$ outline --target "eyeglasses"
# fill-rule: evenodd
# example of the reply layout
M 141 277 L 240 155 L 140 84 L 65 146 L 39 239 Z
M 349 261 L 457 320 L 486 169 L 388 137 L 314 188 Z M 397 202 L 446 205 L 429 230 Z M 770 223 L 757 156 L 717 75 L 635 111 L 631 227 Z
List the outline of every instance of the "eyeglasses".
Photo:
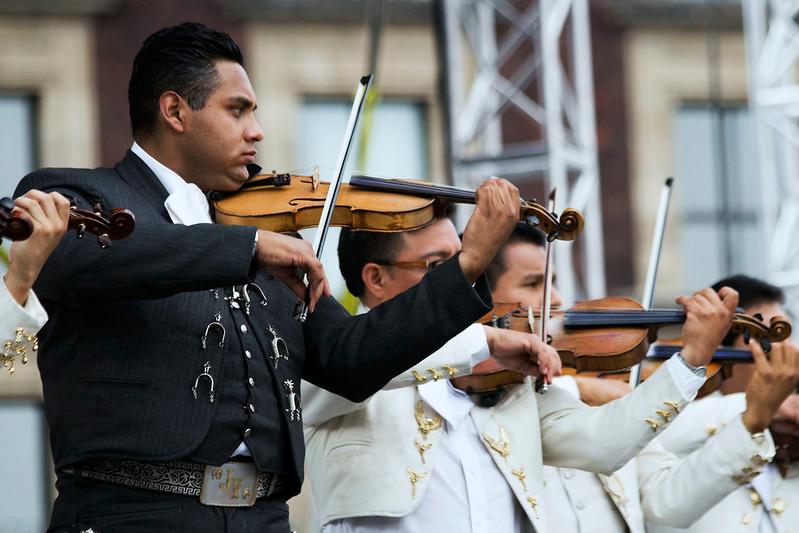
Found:
M 441 260 L 427 261 L 422 260 L 414 261 L 396 261 L 376 260 L 370 261 L 379 265 L 396 267 L 406 269 L 425 269 L 429 271 L 434 269 L 448 260 L 449 259 L 439 259 Z

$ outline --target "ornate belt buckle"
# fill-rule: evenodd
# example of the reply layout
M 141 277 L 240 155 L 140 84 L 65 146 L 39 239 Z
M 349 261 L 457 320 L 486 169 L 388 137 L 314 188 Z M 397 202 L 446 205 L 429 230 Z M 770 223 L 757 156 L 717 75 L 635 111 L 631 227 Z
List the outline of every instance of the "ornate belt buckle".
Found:
M 255 504 L 257 493 L 257 469 L 254 463 L 234 462 L 230 462 L 217 466 L 209 465 L 205 466 L 202 486 L 200 492 L 200 502 L 205 505 L 231 507 L 250 507 Z

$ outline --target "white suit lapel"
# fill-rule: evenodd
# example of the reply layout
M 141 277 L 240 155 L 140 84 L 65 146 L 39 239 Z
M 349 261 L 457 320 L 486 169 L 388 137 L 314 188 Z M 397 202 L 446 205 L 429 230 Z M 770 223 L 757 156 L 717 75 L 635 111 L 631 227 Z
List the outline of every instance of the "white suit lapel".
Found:
M 543 491 L 542 482 L 542 466 L 539 431 L 529 431 L 529 425 L 538 426 L 538 415 L 533 404 L 527 419 L 524 398 L 533 393 L 528 384 L 524 384 L 515 388 L 511 395 L 493 408 L 474 407 L 471 414 L 480 435 L 483 444 L 513 492 L 525 514 L 538 532 L 542 533 L 546 531 L 542 508 Z

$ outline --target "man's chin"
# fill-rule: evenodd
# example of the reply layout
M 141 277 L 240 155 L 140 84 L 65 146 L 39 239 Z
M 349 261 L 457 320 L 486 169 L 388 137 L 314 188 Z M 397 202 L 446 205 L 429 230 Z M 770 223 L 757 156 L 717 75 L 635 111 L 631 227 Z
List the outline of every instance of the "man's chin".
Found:
M 220 191 L 225 192 L 234 192 L 240 189 L 249 179 L 249 175 L 245 167 L 242 170 L 238 170 L 227 177 Z

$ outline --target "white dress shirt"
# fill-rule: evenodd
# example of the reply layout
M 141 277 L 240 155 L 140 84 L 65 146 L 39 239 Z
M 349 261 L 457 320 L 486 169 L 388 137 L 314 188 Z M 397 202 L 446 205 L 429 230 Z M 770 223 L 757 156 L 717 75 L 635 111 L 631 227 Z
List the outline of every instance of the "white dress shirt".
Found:
M 145 151 L 141 146 L 134 142 L 131 149 L 152 171 L 163 185 L 169 195 L 164 204 L 167 211 L 173 223 L 188 225 L 213 222 L 210 217 L 208 200 L 201 190 L 195 184 L 187 182 L 176 173 L 158 161 Z
M 419 394 L 445 421 L 435 468 L 427 494 L 413 513 L 400 517 L 360 517 L 335 521 L 322 528 L 325 533 L 373 533 L 389 531 L 406 533 L 450 531 L 478 533 L 526 532 L 526 520 L 505 480 L 482 444 L 478 430 L 470 416 L 471 409 L 479 409 L 467 395 L 444 380 L 418 386 Z

